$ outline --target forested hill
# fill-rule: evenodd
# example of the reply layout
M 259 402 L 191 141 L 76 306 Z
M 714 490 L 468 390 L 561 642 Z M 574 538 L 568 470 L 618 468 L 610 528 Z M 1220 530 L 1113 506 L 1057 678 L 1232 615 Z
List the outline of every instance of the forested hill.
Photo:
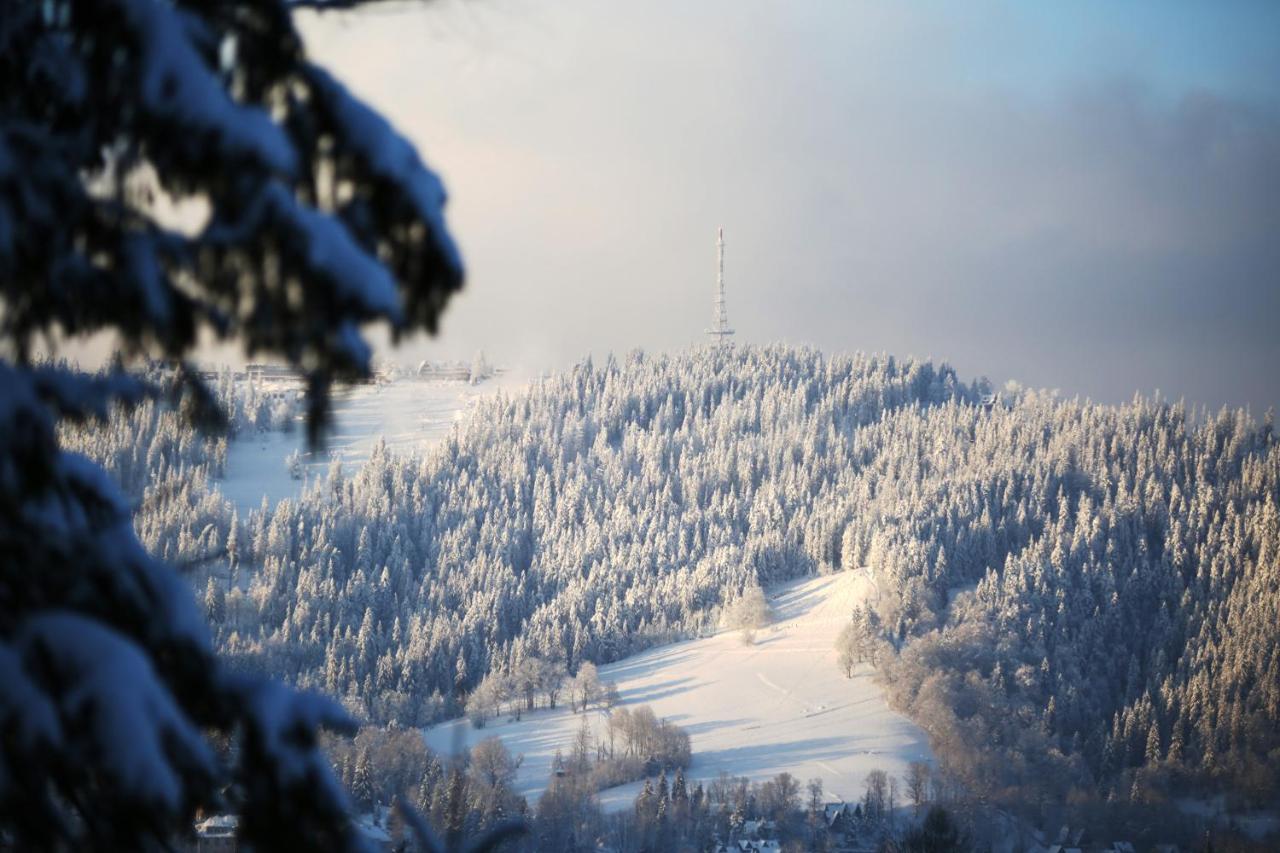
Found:
M 874 613 L 856 614 L 896 701 L 936 735 L 935 752 L 978 791 L 1029 785 L 1065 799 L 1072 789 L 1141 800 L 1166 796 L 1181 782 L 1222 782 L 1260 799 L 1275 796 L 1280 747 L 1280 456 L 1270 416 L 1261 424 L 1239 411 L 1210 416 L 1146 399 L 1109 407 L 1022 391 L 984 407 L 979 384 L 965 385 L 946 367 L 876 356 L 830 357 L 774 346 L 589 362 L 518 395 L 481 402 L 467 427 L 423 459 L 398 459 L 379 452 L 360 472 L 244 520 L 229 543 L 242 591 L 211 584 L 207 597 L 221 644 L 300 682 L 355 698 L 374 718 L 424 723 L 493 668 L 511 668 L 523 657 L 604 661 L 707 626 L 720 602 L 750 583 L 867 565 L 881 590 Z M 174 509 L 140 519 L 154 548 L 172 540 L 226 542 L 206 503 L 191 495 L 192 526 Z
M 359 695 L 375 717 L 419 724 L 440 711 L 440 697 L 474 686 L 491 666 L 507 667 L 529 654 L 563 661 L 572 669 L 582 660 L 605 661 L 704 628 L 725 594 L 735 594 L 747 585 L 816 572 L 835 563 L 848 515 L 839 497 L 855 487 L 859 428 L 903 407 L 973 399 L 949 369 L 885 358 L 827 359 L 813 352 L 774 348 L 663 357 L 631 356 L 626 363 L 585 364 L 514 397 L 500 397 L 481 403 L 464 430 L 423 459 L 401 459 L 379 452 L 350 480 L 332 483 L 249 522 L 239 538 L 237 562 L 253 568 L 250 589 L 218 602 L 221 636 L 232 648 L 264 655 L 266 665 L 333 692 Z

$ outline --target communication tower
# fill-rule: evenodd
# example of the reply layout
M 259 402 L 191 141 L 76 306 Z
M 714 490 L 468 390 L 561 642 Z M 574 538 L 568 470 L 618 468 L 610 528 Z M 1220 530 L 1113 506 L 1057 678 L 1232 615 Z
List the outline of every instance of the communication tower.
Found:
M 728 345 L 728 337 L 734 335 L 734 330 L 728 325 L 725 295 L 724 270 L 724 248 L 723 227 L 719 227 L 718 232 L 717 244 L 718 252 L 718 263 L 717 286 L 713 314 L 713 321 L 711 327 L 705 331 L 714 340 L 714 346 L 721 347 Z

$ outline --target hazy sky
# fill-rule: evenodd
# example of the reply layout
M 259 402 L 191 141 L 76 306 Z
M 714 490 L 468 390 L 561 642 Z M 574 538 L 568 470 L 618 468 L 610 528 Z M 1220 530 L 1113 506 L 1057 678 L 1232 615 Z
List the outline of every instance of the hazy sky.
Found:
M 922 3 L 540 0 L 440 0 L 304 19 L 309 50 L 413 139 L 450 189 L 449 219 L 468 264 L 468 289 L 447 311 L 441 337 L 405 355 L 469 356 L 480 346 L 495 359 L 536 369 L 569 365 L 587 353 L 684 347 L 699 339 L 711 316 L 716 226 L 725 226 L 729 315 L 741 341 L 809 343 L 828 351 L 878 350 L 948 359 L 966 378 L 984 374 L 1111 402 L 1153 390 L 1207 404 L 1251 404 L 1257 414 L 1280 399 L 1280 3 Z

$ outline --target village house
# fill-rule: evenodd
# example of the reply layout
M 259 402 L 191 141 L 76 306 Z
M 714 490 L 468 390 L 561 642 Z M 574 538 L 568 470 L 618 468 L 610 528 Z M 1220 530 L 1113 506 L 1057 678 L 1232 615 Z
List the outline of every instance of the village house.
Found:
M 1028 847 L 1026 853 L 1135 853 L 1134 845 L 1128 841 L 1092 842 L 1083 828 L 1072 829 L 1063 825 L 1051 841 L 1039 832 L 1037 840 Z
M 189 849 L 197 853 L 234 853 L 238 848 L 237 838 L 238 818 L 233 815 L 214 815 L 197 822 L 195 826 L 195 842 Z
M 861 809 L 859 805 L 842 802 L 825 803 L 823 814 L 824 822 L 831 841 L 838 846 L 843 844 L 856 829 L 861 816 Z

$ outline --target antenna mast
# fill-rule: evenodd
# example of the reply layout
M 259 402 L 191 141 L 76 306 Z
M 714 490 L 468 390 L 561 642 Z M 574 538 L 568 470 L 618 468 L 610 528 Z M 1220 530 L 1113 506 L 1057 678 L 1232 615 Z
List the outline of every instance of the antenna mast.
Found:
M 712 327 L 705 331 L 713 340 L 716 347 L 728 346 L 728 337 L 735 333 L 728 325 L 725 295 L 724 270 L 724 250 L 723 227 L 719 227 L 717 241 L 718 255 L 718 268 L 716 296 L 714 304 Z

